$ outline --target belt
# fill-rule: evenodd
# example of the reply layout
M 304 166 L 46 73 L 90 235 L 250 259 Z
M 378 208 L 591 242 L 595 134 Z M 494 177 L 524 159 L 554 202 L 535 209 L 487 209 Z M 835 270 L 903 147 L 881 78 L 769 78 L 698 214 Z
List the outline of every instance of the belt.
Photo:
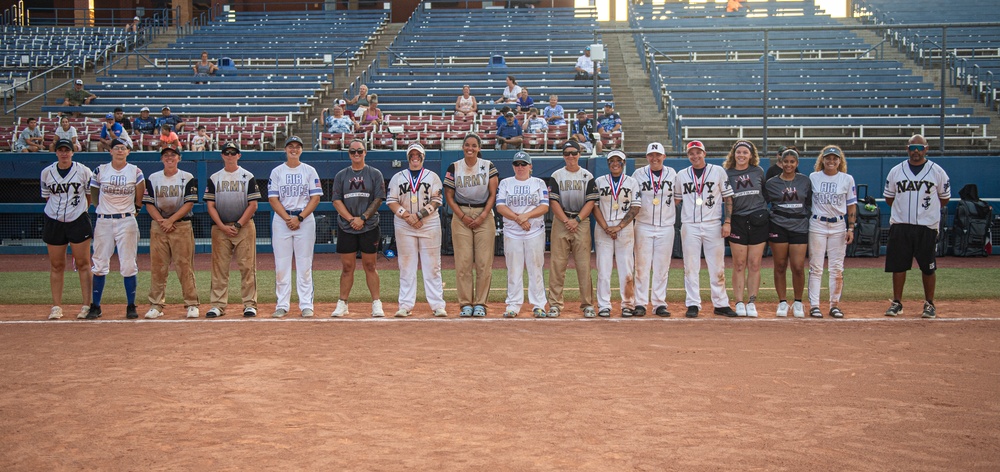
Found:
M 783 211 L 774 209 L 776 210 L 772 210 L 773 214 L 781 216 L 792 219 L 805 219 L 810 217 L 804 214 L 797 214 Z
M 296 216 L 302 213 L 302 210 L 297 210 L 295 211 L 287 211 L 287 214 L 290 216 Z
M 459 206 L 469 207 L 474 208 L 483 208 L 487 207 L 485 202 L 483 203 L 474 204 L 472 203 L 460 203 Z
M 825 217 L 816 215 L 812 215 L 812 218 L 824 222 L 835 223 L 839 221 L 841 221 L 845 218 L 843 216 L 831 217 Z
M 579 216 L 579 212 L 574 212 L 564 211 L 564 213 L 567 217 L 572 218 L 578 217 Z
M 112 219 L 119 219 L 131 217 L 134 215 L 131 213 L 121 213 L 119 214 L 96 214 L 97 218 Z

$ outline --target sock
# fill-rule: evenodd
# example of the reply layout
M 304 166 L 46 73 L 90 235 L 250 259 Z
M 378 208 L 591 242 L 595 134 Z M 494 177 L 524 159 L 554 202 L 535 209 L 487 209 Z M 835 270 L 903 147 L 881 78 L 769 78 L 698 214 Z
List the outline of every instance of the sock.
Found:
M 795 302 L 801 303 L 803 301 L 800 299 L 794 299 L 794 303 Z
M 93 305 L 97 306 L 101 306 L 101 300 L 105 284 L 106 276 L 102 275 L 101 276 L 95 275 L 93 277 L 93 282 L 92 301 Z
M 782 299 L 778 302 L 781 303 L 786 303 L 787 305 L 787 301 L 786 299 Z
M 926 303 L 932 306 L 934 306 L 934 304 L 933 300 L 926 300 Z
M 902 304 L 900 303 L 902 302 L 898 299 L 893 299 L 893 302 L 896 303 Z
M 124 277 L 124 284 L 128 305 L 135 305 L 136 282 L 137 280 L 136 276 L 131 276 L 129 277 Z

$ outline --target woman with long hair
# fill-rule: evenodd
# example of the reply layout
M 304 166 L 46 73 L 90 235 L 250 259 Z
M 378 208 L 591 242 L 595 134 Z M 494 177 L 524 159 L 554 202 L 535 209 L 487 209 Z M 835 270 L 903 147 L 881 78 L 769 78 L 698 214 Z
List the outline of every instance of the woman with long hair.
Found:
M 823 318 L 820 308 L 820 293 L 823 270 L 824 256 L 828 259 L 830 303 L 829 316 L 841 319 L 844 315 L 838 306 L 843 286 L 843 269 L 847 245 L 853 241 L 853 231 L 855 226 L 857 197 L 854 179 L 847 172 L 846 160 L 843 152 L 838 146 L 828 145 L 820 152 L 815 165 L 815 171 L 810 176 L 812 191 L 812 215 L 810 220 L 808 245 L 810 256 L 809 287 L 810 317 Z
M 759 165 L 759 157 L 756 147 L 750 141 L 740 140 L 733 145 L 723 165 L 726 170 L 730 186 L 734 191 L 731 230 L 728 238 L 733 260 L 733 294 L 736 301 L 736 312 L 738 316 L 757 317 L 756 299 L 759 291 L 761 261 L 768 236 L 769 217 L 763 194 L 764 178 L 764 171 Z

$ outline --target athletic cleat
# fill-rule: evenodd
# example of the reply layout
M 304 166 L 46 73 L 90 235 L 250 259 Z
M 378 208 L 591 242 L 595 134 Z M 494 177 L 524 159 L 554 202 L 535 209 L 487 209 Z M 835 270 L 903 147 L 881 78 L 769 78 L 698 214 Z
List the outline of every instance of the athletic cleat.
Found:
M 471 317 L 473 314 L 473 307 L 468 305 L 462 307 L 460 313 L 459 317 Z
M 63 314 L 63 311 L 61 307 L 57 306 L 53 306 L 50 311 L 50 313 L 48 317 L 49 320 L 54 320 L 62 318 Z
M 102 317 L 102 308 L 98 305 L 91 304 L 87 316 L 86 314 L 86 319 L 92 320 Z
M 288 313 L 287 309 L 282 308 L 278 308 L 272 313 L 272 318 L 281 318 L 285 317 Z
M 714 307 L 714 314 L 722 316 L 731 317 L 736 317 L 739 315 L 731 308 L 727 306 L 723 307 Z
M 312 318 L 314 315 L 314 311 L 313 309 L 305 308 L 307 309 L 303 309 L 301 313 L 301 317 L 306 318 Z
M 398 318 L 404 318 L 410 316 L 411 312 L 410 310 L 406 310 L 405 308 L 400 308 L 395 314 L 394 316 Z
M 778 306 L 776 313 L 776 317 L 787 317 L 789 309 L 789 304 L 785 301 L 781 301 Z
M 751 302 L 746 305 L 746 311 L 747 317 L 756 318 L 758 317 L 758 312 L 756 308 L 755 303 Z
M 666 306 L 659 306 L 655 308 L 654 314 L 661 317 L 670 317 L 671 313 L 668 310 Z
M 809 312 L 809 316 L 815 318 L 822 318 L 823 316 L 822 312 L 821 311 L 818 307 L 811 307 Z
M 627 308 L 622 308 L 622 311 L 621 315 L 623 318 L 627 318 L 631 317 L 635 314 L 634 313 L 633 309 Z
M 742 302 L 738 302 L 735 306 L 735 311 L 737 316 L 740 317 L 745 317 L 747 316 L 747 312 L 746 305 Z
M 448 315 L 445 309 L 443 308 L 438 308 L 433 311 L 433 316 L 438 317 L 447 317 Z
M 198 318 L 200 314 L 200 309 L 196 306 L 191 306 L 187 308 L 187 312 L 186 317 L 189 318 Z
M 257 311 L 255 307 L 248 306 L 244 308 L 243 315 L 245 318 L 249 318 L 256 317 L 257 313 Z
M 559 307 L 553 306 L 552 306 L 549 311 L 547 315 L 548 317 L 553 318 L 557 318 L 561 314 L 561 310 Z
M 604 318 L 610 317 L 610 309 L 606 308 L 599 310 L 598 315 L 600 317 L 606 317 Z
M 699 314 L 699 310 L 700 311 L 698 306 L 688 306 L 685 315 L 688 318 L 697 318 Z
M 636 306 L 633 311 L 633 316 L 640 317 L 641 317 L 645 316 L 647 311 L 645 306 Z
M 126 318 L 129 319 L 137 319 L 139 315 L 138 316 L 137 310 L 135 305 L 128 305 L 126 309 Z
M 827 314 L 831 317 L 836 318 L 843 318 L 844 316 L 843 312 L 837 307 L 831 307 L 829 313 Z
M 77 316 L 77 319 L 86 319 L 88 314 L 91 308 L 87 305 L 83 305 L 81 309 Z
M 792 306 L 793 312 L 793 316 L 797 318 L 804 318 L 805 316 L 804 307 L 801 301 L 795 301 Z
M 383 309 L 382 304 L 380 300 L 374 300 L 372 303 L 372 317 L 381 318 L 385 316 Z
M 588 306 L 584 308 L 583 313 L 584 317 L 587 318 L 593 318 L 597 315 L 596 314 L 594 310 L 593 307 Z
M 504 318 L 512 318 L 516 317 L 518 313 L 517 312 L 512 310 L 507 310 L 503 315 Z
M 931 303 L 925 301 L 923 311 L 921 317 L 925 319 L 931 319 L 936 318 L 936 307 Z
M 486 307 L 483 305 L 476 305 L 473 310 L 473 317 L 485 317 L 487 316 Z
M 546 313 L 544 309 L 542 308 L 535 308 L 533 311 L 533 316 L 536 318 L 544 318 L 546 317 Z
M 893 300 L 890 306 L 885 312 L 885 316 L 895 317 L 899 315 L 903 314 L 903 305 L 898 301 Z
M 223 316 L 222 310 L 217 307 L 213 307 L 207 312 L 206 313 L 205 317 L 208 318 L 215 318 Z
M 154 308 L 150 308 L 149 311 L 146 312 L 144 316 L 145 319 L 155 319 L 160 317 L 164 315 L 161 311 Z
M 335 310 L 331 313 L 331 317 L 342 317 L 348 313 L 348 305 L 346 301 L 342 300 L 338 300 Z

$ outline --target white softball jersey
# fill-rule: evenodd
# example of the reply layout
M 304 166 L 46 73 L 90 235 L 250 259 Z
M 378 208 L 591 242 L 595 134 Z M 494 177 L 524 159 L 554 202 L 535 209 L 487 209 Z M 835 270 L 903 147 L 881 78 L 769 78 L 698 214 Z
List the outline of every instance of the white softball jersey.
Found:
M 58 163 L 54 163 L 46 167 L 41 173 L 40 185 L 42 198 L 47 199 L 44 212 L 48 217 L 61 222 L 73 222 L 88 210 L 87 198 L 90 190 L 90 183 L 94 173 L 86 166 L 77 162 L 72 162 L 71 167 L 64 178 L 57 167 Z
M 832 176 L 828 175 L 821 171 L 817 171 L 810 174 L 810 179 L 812 190 L 812 215 L 820 217 L 833 218 L 844 217 L 847 213 L 847 206 L 857 204 L 857 193 L 854 179 L 851 175 L 840 172 Z
M 941 211 L 940 199 L 951 199 L 950 179 L 943 168 L 928 159 L 916 174 L 906 160 L 891 169 L 888 175 L 883 195 L 887 198 L 894 198 L 890 216 L 890 224 L 906 224 L 926 226 L 935 230 L 939 230 L 940 215 Z
M 677 173 L 674 185 L 674 198 L 682 201 L 681 220 L 682 224 L 701 223 L 720 223 L 723 215 L 723 199 L 734 195 L 725 169 L 720 166 L 707 163 L 699 178 L 692 167 L 688 167 Z
M 162 170 L 151 174 L 147 180 L 146 193 L 143 198 L 143 204 L 153 204 L 164 218 L 168 218 L 174 215 L 180 207 L 189 202 L 198 203 L 197 183 L 192 174 L 186 171 L 178 170 L 173 176 L 167 177 Z M 184 216 L 190 218 L 193 214 L 193 210 Z
M 455 201 L 460 205 L 467 205 L 482 206 L 489 198 L 489 179 L 500 174 L 491 161 L 479 158 L 473 166 L 468 166 L 463 158 L 450 165 L 447 169 L 443 185 L 455 190 Z
M 268 198 L 277 197 L 283 208 L 287 211 L 300 211 L 304 209 L 312 196 L 323 195 L 322 189 L 317 171 L 310 165 L 302 163 L 293 168 L 284 163 L 272 170 L 268 184 Z
M 581 167 L 575 172 L 570 172 L 564 167 L 552 173 L 549 200 L 558 202 L 565 212 L 574 213 L 579 213 L 589 199 L 588 190 L 592 190 L 590 186 L 595 177 L 591 172 Z
M 676 208 L 674 204 L 674 183 L 676 176 L 676 171 L 669 167 L 665 166 L 658 173 L 651 170 L 649 166 L 645 166 L 636 170 L 632 176 L 639 183 L 642 202 L 640 212 L 636 218 L 637 222 L 658 227 L 674 226 L 676 217 Z
M 615 226 L 623 219 L 631 207 L 642 207 L 642 202 L 639 183 L 632 177 L 623 172 L 618 179 L 609 174 L 595 178 L 595 183 L 598 193 L 597 207 L 609 226 Z
M 429 224 L 438 224 L 440 219 L 438 211 L 430 207 L 431 203 L 436 203 L 439 207 L 443 201 L 442 193 L 443 185 L 439 177 L 433 172 L 427 169 L 422 169 L 418 172 L 413 172 L 409 169 L 405 169 L 395 174 L 390 180 L 386 203 L 394 202 L 399 204 L 410 213 L 416 214 L 426 207 L 431 210 L 430 215 L 422 220 L 425 228 Z M 395 217 L 395 226 L 408 225 L 397 213 Z
M 518 180 L 514 177 L 509 177 L 501 181 L 498 187 L 496 205 L 505 205 L 514 212 L 518 214 L 529 212 L 541 205 L 549 205 L 548 187 L 542 179 L 535 177 L 530 177 L 525 180 Z M 526 231 L 514 221 L 504 217 L 504 235 L 509 238 L 522 240 L 532 238 L 545 232 L 544 215 L 529 219 L 530 227 Z
M 131 213 L 136 213 L 135 202 L 135 189 L 137 185 L 145 180 L 141 169 L 132 164 L 127 164 L 120 170 L 115 170 L 110 162 L 98 166 L 91 179 L 90 186 L 100 188 L 99 200 L 95 212 L 100 215 Z

